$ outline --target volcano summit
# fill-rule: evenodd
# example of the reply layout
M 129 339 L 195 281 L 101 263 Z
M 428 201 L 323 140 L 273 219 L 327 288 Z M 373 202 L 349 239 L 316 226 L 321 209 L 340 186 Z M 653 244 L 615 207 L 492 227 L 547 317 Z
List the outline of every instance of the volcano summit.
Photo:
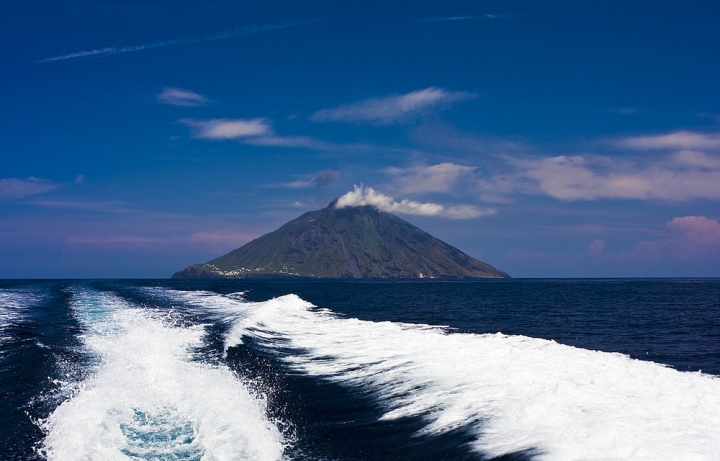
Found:
M 174 274 L 172 278 L 246 278 L 284 276 L 323 278 L 508 278 L 507 274 L 443 242 L 400 218 L 371 206 L 337 208 L 337 199 L 322 210 L 309 212 L 225 255 L 203 264 L 196 264 Z

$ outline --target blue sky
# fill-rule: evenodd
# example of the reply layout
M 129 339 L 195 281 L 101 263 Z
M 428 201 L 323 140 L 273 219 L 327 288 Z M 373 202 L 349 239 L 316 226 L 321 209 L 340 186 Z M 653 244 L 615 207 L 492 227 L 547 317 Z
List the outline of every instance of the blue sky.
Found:
M 487 2 L 93 1 L 5 1 L 0 9 L 0 277 L 165 277 L 190 264 L 208 261 L 346 193 L 348 203 L 371 203 L 395 213 L 445 241 L 517 277 L 720 276 L 720 27 L 720 4 L 711 1 L 671 2 Z

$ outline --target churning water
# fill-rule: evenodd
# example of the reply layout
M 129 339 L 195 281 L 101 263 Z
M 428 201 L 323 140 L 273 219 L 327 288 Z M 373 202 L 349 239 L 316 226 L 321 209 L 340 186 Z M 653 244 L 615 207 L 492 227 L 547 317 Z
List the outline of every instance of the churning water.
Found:
M 462 282 L 162 281 L 6 282 L 0 286 L 0 353 L 4 443 L 0 447 L 1 459 L 94 460 L 340 460 L 407 459 L 668 460 L 720 460 L 720 280 L 511 280 Z

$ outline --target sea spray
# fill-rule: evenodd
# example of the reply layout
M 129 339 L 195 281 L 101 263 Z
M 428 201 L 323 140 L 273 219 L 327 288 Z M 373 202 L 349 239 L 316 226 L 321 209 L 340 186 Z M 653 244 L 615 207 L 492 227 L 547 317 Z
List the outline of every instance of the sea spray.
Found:
M 172 320 L 136 307 L 108 293 L 78 290 L 72 307 L 86 330 L 83 342 L 87 352 L 95 357 L 95 365 L 88 378 L 74 385 L 69 398 L 41 423 L 47 435 L 40 451 L 48 460 L 192 459 L 197 460 L 278 460 L 282 458 L 285 440 L 278 428 L 265 417 L 265 400 L 255 395 L 226 367 L 203 364 L 195 360 L 193 349 L 202 345 L 203 329 L 199 326 L 184 327 L 175 325 Z

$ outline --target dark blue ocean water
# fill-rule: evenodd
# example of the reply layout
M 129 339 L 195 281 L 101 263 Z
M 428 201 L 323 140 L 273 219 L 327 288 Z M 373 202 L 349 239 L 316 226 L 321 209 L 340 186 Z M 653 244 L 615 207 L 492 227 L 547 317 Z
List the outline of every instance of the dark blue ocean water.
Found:
M 0 281 L 0 460 L 61 459 L 214 459 L 377 460 L 552 459 L 720 459 L 720 378 L 720 307 L 720 279 L 512 279 L 472 281 L 303 281 L 293 280 L 211 281 L 139 280 Z

